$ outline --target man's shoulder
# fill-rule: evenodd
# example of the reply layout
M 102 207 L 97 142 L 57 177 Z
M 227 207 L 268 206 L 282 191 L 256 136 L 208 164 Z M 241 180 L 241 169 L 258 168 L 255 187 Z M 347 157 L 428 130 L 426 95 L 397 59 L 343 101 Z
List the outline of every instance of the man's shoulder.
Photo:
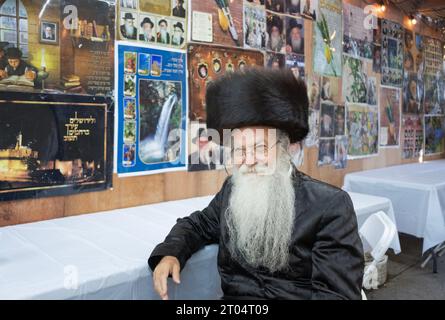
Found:
M 317 179 L 311 177 L 301 172 L 297 172 L 295 181 L 296 181 L 298 190 L 296 195 L 303 197 L 311 206 L 312 204 L 317 207 L 321 206 L 325 207 L 339 201 L 344 201 L 344 199 L 349 199 L 347 192 L 335 186 Z

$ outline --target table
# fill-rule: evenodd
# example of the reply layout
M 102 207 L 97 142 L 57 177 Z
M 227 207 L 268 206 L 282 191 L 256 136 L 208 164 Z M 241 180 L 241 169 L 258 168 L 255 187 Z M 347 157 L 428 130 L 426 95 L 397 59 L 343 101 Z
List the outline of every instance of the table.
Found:
M 420 163 L 414 163 L 352 173 L 345 176 L 344 189 L 350 192 L 355 192 L 385 197 L 391 200 L 394 210 L 398 231 L 423 238 L 423 252 L 445 241 L 445 160 L 436 160 Z
M 210 196 L 117 210 L 0 228 L 0 299 L 159 299 L 152 286 L 152 276 L 147 264 L 147 258 L 156 245 L 162 241 L 175 223 L 177 218 L 186 216 L 195 210 L 205 208 L 214 196 Z M 191 257 L 181 274 L 181 285 L 176 285 L 169 279 L 169 299 L 219 299 L 222 295 L 216 260 L 218 248 L 215 244 L 206 247 Z M 363 195 L 351 194 L 360 225 L 369 214 L 382 210 L 393 218 L 390 202 L 386 199 Z M 400 249 L 397 237 L 392 246 L 395 251 Z

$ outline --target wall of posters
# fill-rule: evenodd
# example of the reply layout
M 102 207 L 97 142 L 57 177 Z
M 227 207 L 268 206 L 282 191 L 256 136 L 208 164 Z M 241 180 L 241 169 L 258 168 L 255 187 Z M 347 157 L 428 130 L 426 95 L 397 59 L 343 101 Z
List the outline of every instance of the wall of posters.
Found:
M 244 43 L 243 22 L 243 1 L 241 0 L 236 1 L 212 0 L 189 0 L 191 3 L 191 10 L 207 14 L 212 16 L 212 25 L 213 39 L 212 43 L 221 45 L 241 47 Z M 197 33 L 208 32 L 208 29 L 204 30 L 195 30 L 203 25 L 201 24 L 196 24 L 197 20 L 193 19 L 191 25 L 192 33 Z M 198 41 L 200 39 L 194 39 Z
M 424 125 L 425 147 L 425 155 L 441 154 L 445 151 L 444 147 L 445 139 L 444 141 L 445 133 L 445 116 L 424 116 Z
M 319 74 L 331 76 L 340 77 L 342 65 L 341 66 L 342 38 L 342 4 L 341 0 L 319 0 L 317 13 L 316 14 L 316 21 L 313 28 L 313 71 Z
M 360 158 L 378 154 L 378 139 L 379 127 L 378 120 L 378 108 L 370 106 L 366 104 L 350 103 L 346 103 L 346 118 L 347 127 L 346 134 L 348 138 L 348 159 Z
M 381 22 L 382 49 L 381 78 L 381 84 L 391 86 L 401 87 L 403 78 L 403 64 L 404 52 L 403 48 L 404 34 L 404 29 L 400 24 L 386 19 L 382 19 Z
M 13 93 L 0 93 L 0 173 L 0 201 L 73 194 L 83 192 L 104 190 L 112 186 L 112 151 L 114 112 L 112 101 L 103 97 L 22 93 Z
M 3 16 L 1 20 L 1 46 L 3 57 L 0 63 L 0 91 L 9 91 L 45 92 L 50 93 L 76 93 L 98 95 L 108 95 L 113 91 L 114 83 L 113 61 L 114 55 L 114 26 L 115 6 L 107 2 L 96 0 L 81 1 L 77 0 L 61 0 L 48 5 L 43 1 L 0 1 L 2 11 L 10 12 L 12 17 L 7 18 Z M 71 8 L 76 7 L 76 20 L 72 10 L 63 11 L 64 8 Z M 17 67 L 10 64 L 10 60 L 17 61 Z M 20 3 L 20 8 L 15 7 Z
M 365 28 L 364 23 L 368 15 L 363 8 L 354 6 L 344 2 L 343 5 L 343 52 L 357 58 L 361 58 L 372 59 L 373 49 L 372 41 L 373 39 L 373 30 L 370 28 Z
M 177 48 L 181 48 L 185 47 L 187 36 L 187 25 L 188 11 L 187 0 L 145 0 L 141 1 L 133 0 L 119 0 L 116 21 L 117 39 L 158 45 Z
M 381 147 L 391 147 L 389 146 L 397 147 L 399 146 L 400 128 L 401 120 L 401 116 L 400 103 L 401 105 L 400 89 L 397 89 L 385 87 L 381 87 L 380 96 L 380 101 L 379 105 L 380 109 L 380 134 L 379 139 Z
M 185 70 L 186 56 L 185 52 L 171 49 L 163 50 L 145 46 L 139 46 L 122 43 L 118 43 L 116 60 L 118 73 L 117 86 L 118 119 L 117 146 L 117 170 L 119 175 L 138 175 L 185 169 L 186 149 L 186 131 L 187 97 L 186 72 Z
M 206 121 L 205 95 L 207 83 L 226 73 L 239 70 L 249 66 L 264 66 L 264 57 L 261 52 L 241 49 L 207 45 L 202 44 L 190 44 L 188 47 L 188 60 L 190 100 L 189 118 L 191 120 Z
M 402 118 L 401 141 L 402 147 L 402 159 L 408 159 L 420 157 L 424 142 L 423 127 L 423 116 L 415 115 L 403 115 Z

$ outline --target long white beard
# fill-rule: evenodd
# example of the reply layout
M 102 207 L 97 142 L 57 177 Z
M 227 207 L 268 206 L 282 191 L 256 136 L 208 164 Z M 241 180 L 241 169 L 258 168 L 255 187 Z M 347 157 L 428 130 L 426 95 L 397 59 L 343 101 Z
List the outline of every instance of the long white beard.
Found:
M 167 31 L 165 30 L 160 30 L 161 40 L 161 42 L 166 43 L 167 41 Z
M 181 40 L 181 36 L 179 35 L 174 35 L 172 39 L 172 44 L 177 45 L 179 45 Z
M 291 39 L 292 47 L 293 51 L 300 51 L 301 49 L 302 44 L 302 40 L 301 39 L 295 40 L 296 39 Z
M 133 36 L 134 32 L 134 30 L 133 26 L 129 24 L 125 24 L 126 33 L 128 37 Z
M 271 49 L 274 50 L 279 50 L 281 38 L 280 36 L 271 36 Z
M 265 267 L 272 272 L 285 269 L 289 266 L 289 253 L 295 213 L 295 193 L 290 170 L 290 156 L 284 149 L 278 151 L 276 170 L 271 175 L 242 174 L 248 168 L 242 167 L 233 173 L 233 186 L 228 209 L 226 213 L 226 217 L 230 241 L 229 246 L 232 256 L 236 259 L 243 260 L 253 267 Z M 266 168 L 257 167 L 256 171 L 265 172 Z

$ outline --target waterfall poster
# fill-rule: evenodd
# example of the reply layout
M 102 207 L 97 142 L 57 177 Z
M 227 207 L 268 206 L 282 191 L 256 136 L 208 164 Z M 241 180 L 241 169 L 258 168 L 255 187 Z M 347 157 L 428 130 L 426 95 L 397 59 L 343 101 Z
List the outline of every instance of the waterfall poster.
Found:
M 119 176 L 142 175 L 171 171 L 186 170 L 186 146 L 187 89 L 186 82 L 186 52 L 178 49 L 161 49 L 148 46 L 142 46 L 119 42 L 116 52 L 117 88 L 118 113 L 116 155 L 117 163 L 116 167 Z M 128 94 L 128 78 L 131 78 L 131 94 Z
M 319 74 L 329 76 L 341 77 L 342 67 L 341 61 L 342 59 L 342 0 L 320 0 L 318 5 L 317 20 L 314 24 L 313 31 L 314 46 L 313 51 L 313 71 Z

